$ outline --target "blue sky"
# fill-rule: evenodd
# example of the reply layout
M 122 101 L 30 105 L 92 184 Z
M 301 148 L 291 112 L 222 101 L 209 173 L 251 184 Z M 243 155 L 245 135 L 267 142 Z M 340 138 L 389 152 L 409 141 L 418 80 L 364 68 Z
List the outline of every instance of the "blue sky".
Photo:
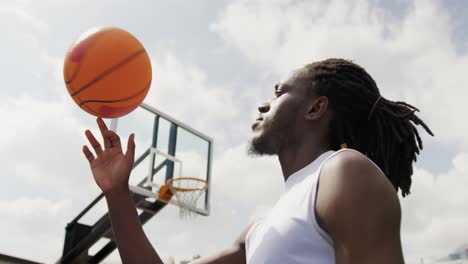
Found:
M 468 92 L 462 85 L 468 82 L 467 18 L 468 4 L 464 1 L 411 0 L 407 1 L 362 0 L 350 1 L 291 0 L 165 1 L 17 0 L 0 1 L 0 20 L 4 26 L 0 53 L 1 91 L 0 118 L 1 122 L 0 157 L 3 162 L 3 183 L 0 187 L 0 234 L 9 234 L 9 239 L 0 238 L 0 252 L 29 258 L 50 263 L 59 257 L 62 250 L 65 225 L 99 193 L 81 153 L 81 146 L 86 142 L 82 132 L 89 127 L 95 129 L 94 118 L 79 109 L 70 98 L 63 83 L 61 72 L 65 53 L 72 41 L 83 32 L 94 26 L 118 26 L 132 32 L 145 46 L 151 58 L 154 71 L 154 82 L 145 102 L 212 136 L 216 143 L 213 173 L 213 212 L 210 217 L 196 219 L 193 224 L 177 220 L 177 210 L 169 207 L 145 226 L 151 241 L 164 257 L 186 258 L 196 254 L 206 254 L 223 248 L 234 240 L 244 225 L 272 205 L 282 192 L 282 179 L 276 158 L 253 159 L 246 156 L 246 143 L 250 137 L 250 125 L 258 104 L 272 96 L 273 85 L 293 70 L 309 62 L 330 57 L 341 57 L 353 60 L 367 69 L 376 81 L 383 95 L 389 99 L 406 101 L 419 107 L 421 116 L 435 132 L 435 138 L 424 137 L 425 149 L 415 167 L 412 195 L 401 200 L 403 211 L 402 238 L 407 263 L 418 263 L 421 256 L 430 261 L 443 256 L 467 241 L 468 210 L 463 201 L 467 200 L 468 126 L 463 120 L 463 114 L 468 112 Z M 115 252 L 106 262 L 119 262 Z M 105 205 L 100 205 L 98 212 L 105 212 Z

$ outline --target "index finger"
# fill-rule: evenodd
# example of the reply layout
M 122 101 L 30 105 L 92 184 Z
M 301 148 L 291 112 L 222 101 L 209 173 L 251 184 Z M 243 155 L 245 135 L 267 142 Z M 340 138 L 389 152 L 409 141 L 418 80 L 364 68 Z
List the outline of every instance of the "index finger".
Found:
M 101 134 L 103 138 L 104 144 L 105 147 L 109 146 L 113 145 L 112 144 L 109 139 L 109 138 L 105 136 L 105 132 L 109 130 L 108 129 L 105 123 L 101 117 L 98 117 L 97 119 L 97 123 L 100 130 Z
M 107 126 L 101 117 L 98 117 L 97 119 L 97 123 L 99 128 L 101 132 L 101 134 L 103 134 L 104 136 L 104 132 L 108 130 Z

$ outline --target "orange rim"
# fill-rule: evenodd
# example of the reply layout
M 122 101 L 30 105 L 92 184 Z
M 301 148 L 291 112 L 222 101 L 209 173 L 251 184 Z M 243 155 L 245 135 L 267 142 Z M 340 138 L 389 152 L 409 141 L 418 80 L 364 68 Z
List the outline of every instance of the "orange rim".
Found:
M 182 192 L 201 191 L 206 190 L 208 187 L 208 183 L 206 180 L 198 179 L 200 178 L 186 177 L 182 177 L 178 178 L 173 178 L 168 180 L 166 184 L 167 186 L 171 186 L 171 190 L 172 189 L 178 192 Z M 185 188 L 177 187 L 173 186 L 173 182 L 177 181 L 181 181 L 182 180 L 189 180 L 196 181 L 204 183 L 204 186 L 200 188 Z

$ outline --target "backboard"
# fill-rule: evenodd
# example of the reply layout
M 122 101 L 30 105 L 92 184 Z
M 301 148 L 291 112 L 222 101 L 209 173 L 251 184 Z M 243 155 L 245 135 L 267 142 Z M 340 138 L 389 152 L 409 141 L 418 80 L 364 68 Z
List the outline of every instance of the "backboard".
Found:
M 192 211 L 202 215 L 209 215 L 210 211 L 211 164 L 212 160 L 213 140 L 203 133 L 146 104 L 142 103 L 134 112 L 111 122 L 111 129 L 115 130 L 120 135 L 122 142 L 126 142 L 126 140 L 131 133 L 135 133 L 135 140 L 136 146 L 134 167 L 129 182 L 131 191 L 153 201 L 158 198 L 159 187 L 172 178 L 185 177 L 197 178 L 208 182 L 208 187 L 201 195 Z M 174 195 L 169 203 L 176 206 L 180 205 Z

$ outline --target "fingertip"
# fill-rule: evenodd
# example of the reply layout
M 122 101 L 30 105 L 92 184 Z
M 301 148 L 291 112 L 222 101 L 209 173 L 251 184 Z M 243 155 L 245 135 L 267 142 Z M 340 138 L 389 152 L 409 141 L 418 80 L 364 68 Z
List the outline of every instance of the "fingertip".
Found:
M 128 139 L 128 143 L 127 147 L 131 148 L 132 150 L 135 146 L 135 142 L 134 140 L 135 136 L 134 133 L 131 133 Z
M 99 127 L 107 128 L 107 127 L 102 117 L 97 117 L 96 122 L 97 122 Z

